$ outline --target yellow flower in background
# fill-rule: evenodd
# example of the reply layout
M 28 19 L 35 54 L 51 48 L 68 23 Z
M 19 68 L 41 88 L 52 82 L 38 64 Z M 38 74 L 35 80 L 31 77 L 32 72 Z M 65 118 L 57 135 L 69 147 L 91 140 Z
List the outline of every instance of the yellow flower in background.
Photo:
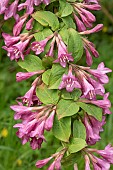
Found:
M 107 32 L 108 31 L 108 27 L 106 26 L 104 26 L 102 30 L 103 32 Z
M 20 166 L 22 165 L 22 160 L 20 159 L 17 160 L 17 165 Z
M 0 136 L 6 138 L 8 136 L 8 132 L 7 128 L 3 128 L 0 134 Z

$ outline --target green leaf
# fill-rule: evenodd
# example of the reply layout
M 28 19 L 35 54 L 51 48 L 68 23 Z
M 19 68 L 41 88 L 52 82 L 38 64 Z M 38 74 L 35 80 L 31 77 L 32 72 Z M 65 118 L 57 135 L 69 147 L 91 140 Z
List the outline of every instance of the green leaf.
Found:
M 63 21 L 67 27 L 67 28 L 71 28 L 76 29 L 76 26 L 71 16 L 67 16 L 67 17 L 62 18 Z
M 65 168 L 65 169 L 69 166 L 71 166 L 71 168 L 74 164 L 79 162 L 83 157 L 81 153 L 82 152 L 76 152 L 78 153 L 73 153 L 68 156 L 66 156 L 66 157 L 62 159 L 61 163 Z M 68 167 L 68 169 L 69 169 L 69 168 Z
M 87 146 L 86 141 L 80 138 L 73 138 L 70 145 L 69 146 L 68 151 L 71 153 L 75 153 L 81 150 L 85 147 Z
M 42 66 L 42 62 L 40 58 L 37 56 L 33 55 L 29 55 L 25 57 L 24 61 L 20 60 L 17 62 L 19 66 L 23 68 L 24 70 L 25 68 L 28 72 L 32 72 L 40 70 L 44 70 L 44 67 Z
M 48 69 L 52 67 L 53 61 L 54 59 L 52 57 L 46 56 L 42 59 L 42 65 L 46 68 L 44 69 Z
M 79 111 L 79 107 L 78 106 L 75 102 L 71 100 L 67 100 L 61 99 L 57 105 L 57 110 L 56 110 L 58 117 L 58 119 L 60 119 L 64 117 L 71 116 L 75 114 Z
M 39 23 L 36 21 L 35 22 L 33 26 L 33 31 L 42 30 L 43 30 L 43 26 Z
M 56 16 L 56 15 L 49 11 L 38 11 L 33 14 L 32 15 L 33 18 L 38 21 L 41 25 L 46 26 L 44 27 L 50 26 L 53 31 L 57 30 L 59 27 L 59 22 L 57 17 Z
M 81 95 L 82 94 L 81 90 L 76 88 L 77 89 L 73 89 L 75 90 L 71 93 L 71 95 L 74 101 L 78 100 L 78 99 Z
M 62 91 L 61 98 L 65 99 L 69 99 L 73 100 L 73 98 L 71 94 L 72 93 L 67 92 L 66 89 L 62 89 Z
M 53 64 L 51 71 L 50 80 L 49 85 L 49 89 L 58 89 L 59 86 L 62 80 L 62 77 L 64 73 L 67 73 L 68 69 L 66 68 L 64 68 L 58 64 Z
M 52 104 L 56 105 L 59 99 L 59 91 L 57 90 L 52 90 L 48 89 L 46 85 L 43 84 L 41 85 L 37 88 L 36 94 L 38 98 L 39 98 L 42 103 L 47 104 Z
M 77 31 L 72 28 L 70 28 L 69 31 L 68 46 L 68 52 L 72 53 L 73 58 L 74 56 L 74 60 L 75 64 L 78 60 L 80 60 L 83 54 L 83 43 L 81 37 L 78 33 Z
M 86 112 L 90 115 L 94 116 L 97 120 L 102 121 L 102 109 L 94 105 L 90 104 L 83 103 L 81 102 L 77 102 L 78 105 Z
M 71 132 L 71 118 L 69 117 L 63 118 L 60 120 L 59 121 L 56 114 L 54 121 L 53 128 L 53 130 L 52 128 L 54 136 L 60 140 L 66 142 L 70 141 L 69 140 L 69 139 Z
M 62 91 L 61 97 L 64 99 L 71 99 L 75 101 L 78 100 L 78 99 L 81 95 L 81 90 L 79 89 L 74 89 L 71 93 L 67 92 L 64 88 Z
M 49 85 L 49 80 L 51 72 L 51 69 L 49 69 L 43 73 L 42 76 L 42 81 L 47 85 Z
M 86 129 L 82 122 L 78 120 L 75 120 L 73 124 L 73 136 L 76 138 L 80 138 L 85 140 L 86 138 Z
M 60 17 L 65 17 L 69 15 L 73 12 L 73 7 L 71 6 L 72 5 L 67 2 L 62 0 L 59 0 L 60 5 L 60 9 L 58 13 L 62 16 Z
M 59 32 L 59 33 L 61 36 L 63 40 L 66 45 L 68 44 L 69 34 L 69 30 L 68 32 L 67 26 L 64 26 Z
M 40 41 L 43 40 L 49 36 L 53 34 L 53 32 L 48 28 L 47 28 L 43 29 L 43 30 L 38 32 L 34 34 L 34 36 L 36 40 L 36 41 Z

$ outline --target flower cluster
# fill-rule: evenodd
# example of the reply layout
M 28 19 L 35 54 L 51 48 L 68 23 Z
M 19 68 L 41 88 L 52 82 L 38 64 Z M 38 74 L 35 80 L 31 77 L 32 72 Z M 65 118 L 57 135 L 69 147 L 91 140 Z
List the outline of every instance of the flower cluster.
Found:
M 12 17 L 14 17 L 17 23 L 19 21 L 19 17 L 18 12 L 19 11 L 23 9 L 26 9 L 26 14 L 30 15 L 31 14 L 35 11 L 35 6 L 39 6 L 41 3 L 45 3 L 43 4 L 48 5 L 50 2 L 50 0 L 37 0 L 39 1 L 35 0 L 25 0 L 27 1 L 23 3 L 19 3 L 19 0 L 13 0 L 15 1 L 10 4 L 10 0 L 1 0 L 0 5 L 0 14 L 4 14 L 4 20 L 6 20 Z
M 42 143 L 46 141 L 45 131 L 50 131 L 53 127 L 53 133 L 61 142 L 63 146 L 54 154 L 53 154 L 48 158 L 36 162 L 36 167 L 41 168 L 47 164 L 50 160 L 54 159 L 47 170 L 60 170 L 62 161 L 64 157 L 71 162 L 70 155 L 79 151 L 84 156 L 85 162 L 85 170 L 90 170 L 90 160 L 91 160 L 94 170 L 108 170 L 113 162 L 113 147 L 109 144 L 102 150 L 91 149 L 86 147 L 93 145 L 101 139 L 100 134 L 103 130 L 103 126 L 106 122 L 106 114 L 111 114 L 110 108 L 111 104 L 108 98 L 109 93 L 105 93 L 104 85 L 108 83 L 109 81 L 107 74 L 111 72 L 112 70 L 106 67 L 102 61 L 95 70 L 90 67 L 93 63 L 92 56 L 99 57 L 99 53 L 96 49 L 94 44 L 88 40 L 85 36 L 102 30 L 103 24 L 99 24 L 95 26 L 92 24 L 96 21 L 96 17 L 90 11 L 97 11 L 101 9 L 101 7 L 98 0 L 83 0 L 83 2 L 74 1 L 60 2 L 56 1 L 55 6 L 53 1 L 47 0 L 27 0 L 21 3 L 19 0 L 13 0 L 15 1 L 10 3 L 10 0 L 0 0 L 0 14 L 4 14 L 4 21 L 12 17 L 16 20 L 12 30 L 12 34 L 2 33 L 5 45 L 2 48 L 7 51 L 7 55 L 11 60 L 15 60 L 20 66 L 29 72 L 18 72 L 16 75 L 16 81 L 19 82 L 31 78 L 35 78 L 31 85 L 30 89 L 26 92 L 24 96 L 17 97 L 17 105 L 11 106 L 11 109 L 15 111 L 14 120 L 20 120 L 21 122 L 14 125 L 14 128 L 18 128 L 17 135 L 22 140 L 22 144 L 29 142 L 32 149 L 39 149 L 42 147 Z M 79 122 L 77 126 L 78 131 L 83 128 L 85 135 L 84 140 L 81 136 L 74 137 L 74 122 L 75 120 Z M 83 54 L 83 49 L 85 52 L 87 66 L 80 66 L 75 63 L 80 60 Z M 70 11 L 63 13 L 62 7 L 62 3 L 64 3 Z M 78 151 L 76 145 L 79 139 L 83 142 Z M 99 111 L 99 115 L 95 116 L 93 109 L 95 108 Z M 98 158 L 92 154 L 95 153 L 103 158 Z M 80 95 L 74 92 L 78 90 L 81 92 Z M 77 170 L 77 165 L 75 164 L 73 169 Z M 41 15 L 37 15 L 37 12 L 41 12 Z M 68 15 L 70 20 L 69 22 L 67 21 Z M 75 30 L 75 23 L 77 26 L 77 30 Z M 90 111 L 88 110 L 88 106 L 91 107 Z M 75 109 L 71 107 L 75 105 Z M 22 10 L 25 12 L 18 12 Z M 82 103 L 84 107 L 80 105 Z
M 44 166 L 53 158 L 55 159 L 49 167 L 48 170 L 54 170 L 55 169 L 60 170 L 61 168 L 61 160 L 63 157 L 66 151 L 66 148 L 63 148 L 62 150 L 54 154 L 50 157 L 43 160 L 39 160 L 36 164 L 37 169 L 38 168 L 42 168 Z
M 110 164 L 113 164 L 113 146 L 112 148 L 111 144 L 110 144 L 106 146 L 104 150 L 100 150 L 87 148 L 87 149 L 83 151 L 86 153 L 84 157 L 85 161 L 85 170 L 90 170 L 90 159 L 93 165 L 94 170 L 100 169 L 99 170 L 103 169 L 108 170 L 109 170 L 110 166 Z M 95 153 L 99 154 L 102 158 L 98 158 L 98 157 L 93 155 L 93 153 Z
M 48 105 L 46 106 L 32 107 L 28 107 L 21 105 L 14 105 L 10 108 L 15 111 L 16 111 L 16 113 L 14 117 L 16 119 L 21 119 L 22 121 L 22 123 L 17 123 L 19 124 L 14 125 L 14 128 L 19 128 L 19 130 L 17 132 L 17 136 L 22 139 L 22 144 L 24 144 L 29 141 L 31 146 L 33 150 L 38 148 L 39 149 L 40 149 L 42 142 L 46 140 L 44 136 L 44 130 L 50 131 L 53 125 L 53 123 L 55 112 L 55 108 L 51 108 L 53 107 Z

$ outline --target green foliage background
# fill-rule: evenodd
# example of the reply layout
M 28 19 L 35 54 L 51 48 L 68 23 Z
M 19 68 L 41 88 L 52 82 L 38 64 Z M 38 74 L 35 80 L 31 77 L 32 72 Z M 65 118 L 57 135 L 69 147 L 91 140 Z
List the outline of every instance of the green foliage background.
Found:
M 4 44 L 1 36 L 0 39 L 0 170 L 36 170 L 35 163 L 37 160 L 45 158 L 54 153 L 59 146 L 59 142 L 53 137 L 52 132 L 46 134 L 47 142 L 42 145 L 42 149 L 40 151 L 36 150 L 37 151 L 32 151 L 28 144 L 23 145 L 22 147 L 21 142 L 16 135 L 16 129 L 13 129 L 13 125 L 17 123 L 13 118 L 14 112 L 10 110 L 10 105 L 15 104 L 15 99 L 19 96 L 23 96 L 30 86 L 30 82 L 26 81 L 18 83 L 16 81 L 15 76 L 18 71 L 24 71 L 18 67 L 17 63 L 14 61 L 11 62 L 7 56 L 5 51 L 1 48 Z M 103 5 L 102 11 L 94 13 L 97 17 L 97 23 L 103 23 L 104 25 L 103 31 L 89 36 L 89 38 L 95 45 L 100 54 L 100 58 L 94 60 L 93 68 L 96 68 L 98 64 L 102 61 L 104 61 L 106 66 L 113 69 L 113 9 L 113 0 L 102 0 L 102 7 Z M 103 149 L 108 143 L 113 143 L 113 114 L 107 117 L 107 123 L 104 127 L 104 131 L 105 132 L 101 133 L 102 140 L 94 146 L 99 149 Z M 12 29 L 11 24 L 12 26 L 14 22 L 11 18 L 10 22 L 9 20 L 3 24 L 3 19 L 0 15 L 0 35 L 3 31 L 6 32 L 10 32 Z M 109 74 L 110 82 L 106 86 L 106 91 L 110 91 L 110 96 L 109 98 L 113 104 L 113 72 Z M 2 134 L 5 127 L 8 133 L 5 138 Z M 79 63 L 81 65 L 85 64 L 85 56 Z M 80 161 L 79 170 L 83 170 L 83 165 Z M 112 106 L 111 109 L 113 113 L 113 105 Z M 111 170 L 113 170 L 113 166 L 111 166 Z M 44 167 L 43 170 L 48 168 Z

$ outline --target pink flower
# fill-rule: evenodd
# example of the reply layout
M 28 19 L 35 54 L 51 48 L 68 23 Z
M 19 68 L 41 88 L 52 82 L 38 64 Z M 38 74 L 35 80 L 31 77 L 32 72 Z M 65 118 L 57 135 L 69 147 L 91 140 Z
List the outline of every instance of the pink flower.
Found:
M 35 51 L 36 55 L 37 55 L 43 52 L 45 47 L 47 43 L 53 36 L 53 34 L 49 36 L 43 40 L 38 42 L 39 41 L 32 42 L 31 47 L 32 50 Z
M 59 87 L 60 90 L 64 88 L 67 88 L 65 89 L 69 92 L 72 92 L 74 88 L 81 88 L 81 85 L 79 83 L 77 77 L 76 79 L 74 75 L 73 75 L 71 70 L 69 70 L 68 75 L 64 74 L 62 78 L 62 81 Z
M 55 160 L 49 167 L 47 170 L 54 170 L 55 168 Z
M 61 47 L 63 46 L 59 45 L 58 52 L 59 52 L 58 55 L 58 59 L 55 60 L 54 63 L 60 63 L 61 66 L 65 68 L 67 63 L 67 62 L 72 61 L 74 60 L 72 56 L 71 55 L 71 54 L 66 53 L 66 51 Z M 62 51 L 59 50 L 59 48 L 62 48 Z
M 88 49 L 84 46 L 85 51 L 86 55 L 86 62 L 88 66 L 91 66 L 93 62 L 92 57 Z
M 84 2 L 86 2 L 88 4 L 93 3 L 98 4 L 98 1 L 100 0 L 84 0 Z
M 101 8 L 102 7 L 98 4 L 84 4 L 83 2 L 82 6 L 88 9 L 93 10 L 100 10 Z M 94 1 L 96 2 L 97 0 Z M 93 1 L 95 0 L 91 0 Z
M 16 119 L 20 119 L 22 115 L 23 114 L 31 112 L 33 108 L 31 107 L 21 106 L 17 105 L 13 105 L 9 107 L 16 112 L 15 116 L 13 117 Z
M 92 69 L 88 69 L 87 71 L 91 73 L 94 77 L 99 78 L 97 79 L 101 82 L 99 83 L 105 84 L 109 82 L 109 79 L 107 75 L 105 74 L 111 72 L 112 72 L 112 70 L 106 67 L 105 67 L 103 62 L 101 62 L 98 66 L 96 70 Z
M 40 160 L 36 162 L 36 166 L 37 168 L 41 168 L 47 164 L 52 158 L 53 157 L 50 157 L 42 160 Z
M 111 144 L 108 144 L 105 148 L 104 150 L 97 150 L 96 153 L 97 153 L 101 156 L 107 161 L 112 164 L 113 164 L 113 146 L 112 148 Z
M 81 89 L 83 93 L 81 97 L 84 98 L 86 98 L 90 100 L 96 100 L 96 95 L 98 94 L 103 96 L 105 91 L 105 90 L 102 84 L 99 83 L 99 82 L 92 78 L 87 73 L 82 70 L 79 71 L 75 71 L 75 73 L 77 72 L 77 74 L 78 80 L 81 85 Z
M 15 125 L 14 124 L 14 128 L 18 128 L 17 135 L 18 137 L 22 139 L 22 144 L 25 144 L 26 142 L 30 142 L 30 146 L 31 146 L 33 150 L 38 148 L 39 149 L 40 149 L 43 142 L 43 141 L 47 141 L 46 140 L 44 136 L 44 131 L 46 130 L 50 130 L 52 128 L 55 111 L 55 110 L 51 112 L 51 109 L 53 109 L 48 107 L 50 106 L 44 106 L 32 107 L 22 106 L 20 102 L 20 105 L 16 105 L 12 106 L 11 107 L 12 110 L 16 111 L 16 113 L 14 117 L 16 119 L 21 119 L 22 121 L 22 122 Z M 29 102 L 31 102 L 32 100 L 30 101 L 30 97 L 33 95 L 28 95 Z M 45 127 L 46 122 L 49 123 L 48 128 L 47 125 Z M 30 92 L 31 91 L 27 92 L 30 93 Z M 45 128 L 47 127 L 48 129 Z
M 94 4 L 78 3 L 74 3 L 73 6 L 75 10 L 79 15 L 81 19 L 81 20 L 77 17 L 78 16 L 74 14 L 74 17 L 76 21 L 78 28 L 78 29 L 80 32 L 83 31 L 87 33 L 90 31 L 88 30 L 89 31 L 85 31 L 86 29 L 86 27 L 91 28 L 93 26 L 93 22 L 97 21 L 96 20 L 95 16 L 90 12 L 87 10 L 100 10 L 101 6 L 98 4 Z M 95 31 L 96 33 L 96 29 L 94 30 L 93 28 L 92 32 L 93 32 Z
M 50 0 L 43 0 L 43 2 L 46 6 L 47 5 L 50 3 Z
M 87 62 L 88 66 L 91 66 L 93 62 L 92 60 L 92 56 L 91 55 L 92 53 L 93 56 L 97 58 L 98 56 L 99 58 L 99 53 L 98 52 L 95 48 L 94 44 L 86 39 L 87 38 L 82 38 L 83 40 L 84 47 L 86 54 L 86 64 Z M 91 54 L 90 53 L 91 51 Z
M 111 107 L 111 103 L 108 98 L 109 94 L 110 93 L 106 93 L 104 96 L 103 100 L 99 100 L 93 101 L 94 100 L 90 101 L 90 103 L 94 104 L 103 109 L 105 115 L 106 114 L 111 114 L 111 111 L 108 109 Z
M 2 33 L 2 35 L 4 39 L 5 44 L 6 46 L 10 46 L 16 43 L 20 40 L 20 36 L 12 36 L 6 33 Z
M 55 41 L 56 38 L 54 36 L 52 42 L 51 40 L 50 48 L 46 55 L 47 56 L 53 57 L 54 53 L 54 49 Z
M 82 32 L 86 30 L 86 28 L 84 24 L 77 16 L 77 15 L 74 14 L 74 18 L 76 22 L 78 29 L 79 32 Z
M 34 19 L 32 17 L 26 24 L 26 30 L 31 30 L 33 27 L 33 23 Z
M 86 27 L 91 28 L 93 26 L 92 22 L 88 21 L 88 20 L 85 15 L 84 15 L 81 13 L 79 13 L 80 17 L 81 17 L 82 21 L 85 25 Z
M 108 162 L 104 159 L 96 158 L 98 157 L 94 156 L 93 157 L 96 161 L 95 162 L 92 160 L 94 170 L 109 170 L 110 166 L 110 163 Z
M 33 137 L 30 142 L 30 145 L 33 150 L 40 149 L 43 142 L 44 141 L 46 141 L 44 136 L 40 136 L 37 138 L 38 137 Z
M 9 53 L 7 54 L 10 59 L 10 60 L 14 60 L 18 61 L 20 57 L 21 58 L 22 58 L 23 61 L 24 59 L 24 53 L 23 55 L 24 51 L 28 45 L 29 43 L 29 39 L 28 39 L 23 42 L 21 41 L 16 44 L 9 46 L 10 47 L 5 46 L 1 47 L 4 49 Z
M 23 3 L 18 5 L 18 9 L 19 11 L 25 8 L 26 8 L 26 13 L 28 14 L 32 14 L 34 9 L 33 4 L 34 6 L 34 0 L 25 0 L 27 1 Z
M 90 23 L 92 23 L 96 21 L 96 17 L 90 12 L 83 8 L 80 8 L 81 13 L 85 16 Z
M 48 5 L 50 2 L 50 0 L 34 0 L 34 4 L 37 6 L 41 4 L 42 2 L 46 5 Z
M 22 97 L 18 97 L 17 99 L 22 99 L 22 100 L 24 104 L 28 104 L 28 106 L 34 105 L 33 104 L 33 95 L 35 91 L 36 87 L 36 85 L 33 85 L 26 94 Z
M 83 122 L 86 128 L 86 141 L 88 145 L 93 145 L 98 141 L 101 139 L 100 134 L 99 134 L 101 130 L 103 125 L 105 122 L 103 124 L 103 120 L 102 122 L 100 122 L 93 117 L 88 115 L 89 116 L 85 115 Z
M 21 119 L 23 119 L 22 123 L 21 123 L 14 125 L 14 128 L 18 128 L 19 129 L 17 133 L 17 136 L 22 139 L 22 144 L 24 144 L 29 141 L 30 141 L 30 146 L 31 146 L 33 150 L 38 148 L 39 149 L 40 149 L 42 142 L 45 141 L 45 137 L 43 136 L 44 132 L 44 128 L 45 120 L 42 119 L 41 121 L 40 117 L 38 120 L 37 115 L 41 114 L 39 113 L 41 112 L 34 112 L 28 113 L 27 111 L 27 116 L 21 116 Z M 26 112 L 23 113 L 26 114 Z M 42 112 L 41 115 L 43 114 Z
M 26 73 L 22 72 L 18 72 L 16 75 L 16 81 L 18 82 L 28 79 L 33 76 L 37 74 L 40 74 L 44 72 L 44 70 L 39 70 L 41 71 L 31 72 L 24 72 Z
M 15 0 L 5 11 L 4 18 L 4 20 L 6 20 L 12 17 L 13 16 L 17 22 L 19 19 L 19 15 L 17 13 L 17 9 L 19 0 Z
M 45 125 L 45 129 L 48 131 L 50 131 L 53 126 L 53 123 L 55 114 L 55 110 L 53 110 L 50 114 L 48 118 L 46 120 Z
M 98 32 L 102 30 L 103 26 L 103 24 L 100 24 L 96 25 L 93 29 L 82 31 L 84 32 L 80 32 L 81 35 L 86 35 Z
M 84 156 L 85 162 L 85 170 L 91 170 L 90 167 L 90 160 L 88 156 L 86 155 Z
M 27 20 L 28 14 L 24 14 L 16 23 L 13 28 L 13 34 L 14 36 L 18 36 L 19 35 L 26 20 Z
M 67 62 L 72 61 L 74 61 L 73 56 L 72 58 L 71 54 L 68 53 L 67 48 L 63 41 L 62 40 L 61 36 L 58 34 L 58 38 L 57 36 L 56 39 L 58 50 L 58 59 L 55 60 L 54 63 L 61 63 L 59 64 L 63 67 L 66 67 L 67 63 Z
M 84 0 L 85 2 L 89 4 L 90 3 L 94 3 L 98 4 L 98 0 Z
M 9 1 L 10 0 L 0 0 L 0 14 L 2 14 L 6 11 Z

